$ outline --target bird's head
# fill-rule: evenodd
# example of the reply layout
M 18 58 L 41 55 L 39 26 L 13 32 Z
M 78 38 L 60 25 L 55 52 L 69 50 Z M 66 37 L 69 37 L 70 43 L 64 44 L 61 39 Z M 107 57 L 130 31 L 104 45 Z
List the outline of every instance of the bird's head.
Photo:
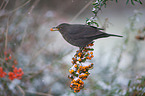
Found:
M 61 24 L 56 27 L 53 27 L 49 30 L 52 31 L 58 31 L 62 33 L 65 32 L 65 31 L 69 25 L 70 24 L 64 23 Z

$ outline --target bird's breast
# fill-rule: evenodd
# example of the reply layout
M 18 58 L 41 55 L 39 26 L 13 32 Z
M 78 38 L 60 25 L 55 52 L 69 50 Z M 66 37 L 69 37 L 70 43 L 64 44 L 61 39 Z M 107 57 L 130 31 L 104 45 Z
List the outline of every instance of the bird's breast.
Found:
M 84 38 L 79 38 L 72 36 L 74 35 L 66 34 L 62 34 L 63 38 L 69 43 L 72 45 L 80 47 L 84 47 L 92 41 L 93 40 L 91 40 Z

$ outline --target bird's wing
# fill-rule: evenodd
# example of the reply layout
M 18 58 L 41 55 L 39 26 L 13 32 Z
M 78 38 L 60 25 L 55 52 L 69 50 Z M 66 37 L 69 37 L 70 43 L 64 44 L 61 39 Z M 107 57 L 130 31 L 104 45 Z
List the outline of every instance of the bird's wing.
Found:
M 69 28 L 69 29 L 73 29 L 68 32 L 74 37 L 77 38 L 85 38 L 94 36 L 103 34 L 104 32 L 99 31 L 99 29 L 98 28 L 93 26 L 84 25 L 76 26 L 78 25 L 74 26 L 69 26 L 73 28 Z
M 106 30 L 103 28 L 98 28 L 94 26 L 90 26 L 90 27 L 100 30 Z

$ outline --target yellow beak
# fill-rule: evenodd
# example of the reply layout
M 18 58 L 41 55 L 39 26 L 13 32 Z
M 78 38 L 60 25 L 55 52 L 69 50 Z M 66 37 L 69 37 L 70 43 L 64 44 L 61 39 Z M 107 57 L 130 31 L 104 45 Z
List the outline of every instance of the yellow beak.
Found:
M 53 27 L 49 30 L 52 31 L 59 31 L 59 28 L 55 27 Z

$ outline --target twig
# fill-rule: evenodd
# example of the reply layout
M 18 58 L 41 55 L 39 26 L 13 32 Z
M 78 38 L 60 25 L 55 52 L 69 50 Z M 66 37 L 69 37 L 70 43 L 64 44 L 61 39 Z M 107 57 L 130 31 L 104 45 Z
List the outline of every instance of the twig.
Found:
M 6 31 L 5 39 L 5 52 L 7 50 L 7 46 L 8 38 L 7 39 L 8 35 L 8 28 L 9 18 L 8 20 L 6 28 L 6 29 L 5 33 Z
M 5 1 L 6 0 L 3 0 L 2 5 L 1 3 L 0 9 L 1 9 Z
M 47 93 L 37 92 L 27 91 L 25 92 L 38 95 L 45 96 L 53 96 L 51 94 Z
M 45 69 L 50 68 L 50 65 L 48 65 L 43 68 L 34 73 L 34 72 L 30 72 L 26 74 L 31 74 L 32 73 L 32 75 L 31 76 L 27 76 L 27 79 L 26 77 L 24 81 L 26 81 L 32 78 L 33 78 L 44 71 Z
M 10 63 L 5 62 L 5 60 L 1 58 L 0 57 L 1 64 L 2 62 L 8 64 Z
M 10 13 L 12 13 L 21 8 L 28 4 L 31 0 L 28 0 L 28 1 L 20 6 L 9 12 Z
M 0 60 L 1 62 L 5 62 L 1 57 Z
M 20 46 L 22 46 L 23 45 L 26 34 L 27 30 L 27 24 L 26 27 L 24 30 L 24 34 L 22 38 L 22 40 Z
M 99 7 L 97 11 L 95 13 L 93 17 L 94 20 L 95 18 L 95 16 L 96 18 L 99 11 L 100 11 L 104 4 L 102 5 L 100 5 L 104 2 L 101 2 Z M 107 1 L 106 0 L 106 2 L 107 2 Z
M 31 79 L 32 78 L 33 78 L 44 71 L 45 68 L 50 67 L 48 66 L 40 70 L 36 73 L 33 72 L 33 74 L 25 79 L 26 81 Z
M 84 10 L 91 4 L 93 0 L 92 0 L 89 2 L 77 13 L 70 22 L 73 22 Z
M 28 1 L 20 6 L 9 12 L 2 15 L 7 15 L 14 12 L 28 4 L 31 0 L 28 0 Z
M 48 47 L 49 42 L 50 43 L 49 41 L 46 45 L 46 46 L 43 47 L 36 52 L 32 57 L 32 59 L 31 59 L 29 64 L 27 65 L 30 65 L 33 61 L 36 57 L 37 59 L 37 55 L 38 57 L 40 53 L 44 50 L 47 45 Z
M 29 14 L 31 14 L 32 10 L 33 10 L 40 0 L 36 0 L 32 6 L 31 7 L 28 13 Z
M 5 6 L 4 4 L 3 11 L 7 5 L 9 1 L 10 0 L 7 0 Z
M 18 85 L 16 85 L 23 95 L 21 96 L 25 96 L 25 93 L 23 89 Z

